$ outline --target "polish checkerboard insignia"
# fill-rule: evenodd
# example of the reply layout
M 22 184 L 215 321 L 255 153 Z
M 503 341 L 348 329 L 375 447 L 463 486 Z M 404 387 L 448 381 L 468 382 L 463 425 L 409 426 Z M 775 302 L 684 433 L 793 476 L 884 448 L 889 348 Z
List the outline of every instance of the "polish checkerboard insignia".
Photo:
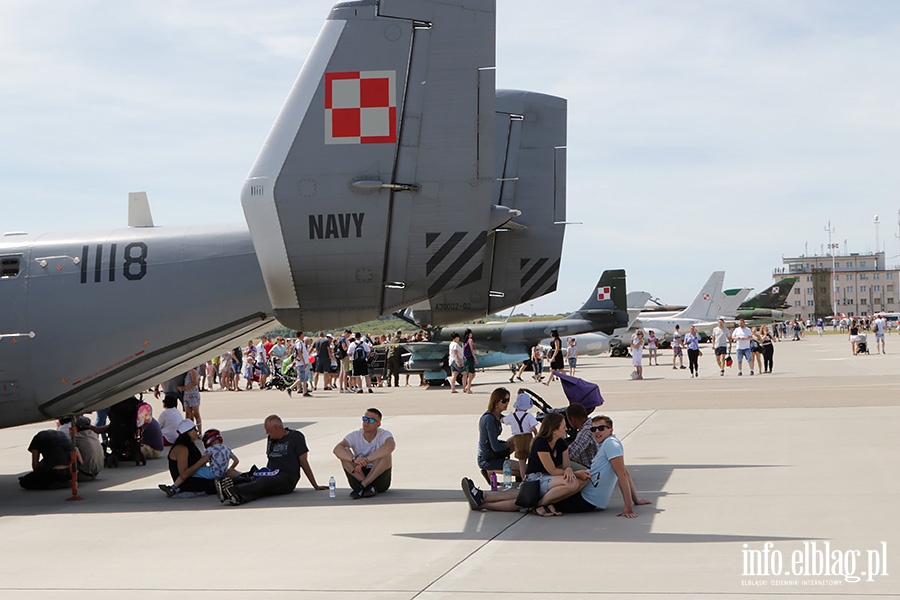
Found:
M 597 300 L 600 301 L 607 300 L 611 299 L 611 287 L 607 286 L 597 287 Z
M 711 296 L 710 295 L 709 293 L 704 293 L 703 296 L 703 300 L 705 301 L 709 301 Z
M 779 292 L 779 287 L 777 286 L 773 286 L 771 289 L 771 293 L 774 294 L 778 294 Z
M 397 143 L 396 105 L 396 71 L 381 71 L 335 72 L 325 74 L 325 144 L 366 144 Z

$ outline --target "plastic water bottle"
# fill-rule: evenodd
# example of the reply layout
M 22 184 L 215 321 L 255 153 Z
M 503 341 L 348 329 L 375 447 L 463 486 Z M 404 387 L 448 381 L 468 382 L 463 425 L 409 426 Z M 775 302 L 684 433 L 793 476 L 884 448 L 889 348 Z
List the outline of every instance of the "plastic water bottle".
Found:
M 490 477 L 491 491 L 497 491 L 498 488 L 497 483 L 497 477 L 495 472 L 491 472 Z
M 505 490 L 509 490 L 512 486 L 511 473 L 511 464 L 509 459 L 506 459 L 503 464 L 503 486 Z
M 329 489 L 329 498 L 336 498 L 336 482 L 334 476 L 330 476 L 329 483 L 328 485 Z

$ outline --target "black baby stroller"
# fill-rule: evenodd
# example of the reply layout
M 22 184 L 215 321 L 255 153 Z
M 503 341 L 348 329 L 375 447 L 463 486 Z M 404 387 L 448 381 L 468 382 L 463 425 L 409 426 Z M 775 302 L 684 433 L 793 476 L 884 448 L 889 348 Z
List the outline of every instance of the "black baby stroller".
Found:
M 294 373 L 292 357 L 288 356 L 282 360 L 279 368 L 276 368 L 271 360 L 269 362 L 270 375 L 265 384 L 265 389 L 275 389 L 283 391 L 290 387 L 296 380 Z
M 141 451 L 141 436 L 143 423 L 152 417 L 152 410 L 149 404 L 144 402 L 139 398 L 133 396 L 110 407 L 108 415 L 109 421 L 107 442 L 104 444 L 106 453 L 104 466 L 108 468 L 114 468 L 118 466 L 119 461 L 134 461 L 136 465 L 146 465 L 146 460 Z
M 857 354 L 870 354 L 867 343 L 867 334 L 860 332 L 858 336 Z
M 596 407 L 605 403 L 598 385 L 557 371 L 555 375 L 560 381 L 564 392 L 570 404 L 577 403 L 582 404 L 589 416 Z M 540 411 L 536 416 L 540 422 L 547 413 L 556 412 L 562 413 L 565 419 L 565 408 L 554 408 L 536 393 L 523 387 L 520 391 L 528 394 Z M 566 417 L 567 437 L 571 439 L 577 435 L 578 431 L 574 429 Z

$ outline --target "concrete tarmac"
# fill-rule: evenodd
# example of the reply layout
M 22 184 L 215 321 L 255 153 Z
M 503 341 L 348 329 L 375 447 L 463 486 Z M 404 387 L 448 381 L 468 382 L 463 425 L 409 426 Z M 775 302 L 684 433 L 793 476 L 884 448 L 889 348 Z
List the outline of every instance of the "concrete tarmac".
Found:
M 900 504 L 900 406 L 900 335 L 887 336 L 887 355 L 852 356 L 846 335 L 810 336 L 799 342 L 780 342 L 775 349 L 775 373 L 738 376 L 736 365 L 720 377 L 710 348 L 704 348 L 699 380 L 671 367 L 671 351 L 661 351 L 660 366 L 644 367 L 644 381 L 630 381 L 631 360 L 611 357 L 581 358 L 577 375 L 600 384 L 606 403 L 596 411 L 611 416 L 639 494 L 653 504 L 636 508 L 637 519 L 616 517 L 623 504 L 617 489 L 606 512 L 549 518 L 523 514 L 471 512 L 460 490 L 460 477 L 480 478 L 475 463 L 477 422 L 494 387 L 508 384 L 509 373 L 499 369 L 477 374 L 475 395 L 450 394 L 449 388 L 380 388 L 374 394 L 354 395 L 320 391 L 306 399 L 277 392 L 203 393 L 203 427 L 218 427 L 245 467 L 265 464 L 263 418 L 273 412 L 306 435 L 316 479 L 323 484 L 335 474 L 339 497 L 313 491 L 305 477 L 292 495 L 266 498 L 239 508 L 220 504 L 215 498 L 167 499 L 156 486 L 170 481 L 164 459 L 102 471 L 98 480 L 81 484 L 82 501 L 67 502 L 68 491 L 28 492 L 20 489 L 16 478 L 30 465 L 26 446 L 42 424 L 0 430 L 0 598 L 267 598 L 388 599 L 501 598 L 541 592 L 554 598 L 759 597 L 900 597 L 900 522 L 894 512 Z M 347 432 L 360 427 L 360 417 L 369 405 L 380 408 L 397 442 L 392 490 L 370 499 L 352 500 L 332 449 Z M 554 406 L 567 405 L 560 386 L 528 386 Z

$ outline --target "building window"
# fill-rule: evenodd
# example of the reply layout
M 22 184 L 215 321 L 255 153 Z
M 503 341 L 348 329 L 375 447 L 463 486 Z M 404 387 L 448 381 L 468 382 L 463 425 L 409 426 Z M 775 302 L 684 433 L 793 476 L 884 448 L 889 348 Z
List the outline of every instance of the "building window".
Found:
M 808 287 L 806 293 L 809 294 L 813 294 L 813 289 L 812 287 Z
M 874 273 L 873 275 L 873 279 L 880 279 L 880 274 L 878 273 Z
M 893 301 L 893 297 L 888 297 L 887 300 L 887 304 L 893 304 L 894 300 Z
M 881 298 L 879 297 L 877 297 L 873 299 L 873 305 L 880 305 L 881 303 Z
M 846 300 L 848 301 L 846 302 L 848 305 L 852 305 L 854 304 L 854 300 L 851 298 Z
M 886 276 L 887 279 L 893 279 L 893 273 L 887 273 Z
M 795 300 L 794 305 L 795 307 L 799 307 L 801 304 L 799 300 Z
M 867 280 L 868 278 L 868 276 L 864 273 L 862 273 L 858 275 L 858 279 L 861 280 Z
M 879 285 L 873 285 L 872 288 L 873 291 L 877 292 L 881 291 L 881 286 Z
M 893 286 L 892 284 L 888 284 L 887 286 L 886 284 L 886 291 L 891 292 L 889 291 L 893 291 Z
M 860 305 L 866 305 L 866 298 L 861 298 L 860 301 Z
M 814 306 L 815 304 L 813 300 L 808 300 L 807 303 L 808 306 Z
M 807 276 L 807 282 L 811 282 L 812 280 L 812 276 Z
M 860 292 L 866 292 L 867 290 L 867 286 L 863 285 L 861 286 L 860 287 Z
M 799 295 L 800 293 L 800 289 L 795 287 L 794 290 L 795 295 Z
M 845 276 L 847 281 L 851 281 L 853 280 L 853 276 L 849 274 Z
M 853 268 L 853 263 L 851 262 L 846 262 L 846 268 Z
M 865 268 L 866 266 L 866 261 L 860 261 L 859 263 L 859 267 L 861 268 Z
M 824 287 L 821 287 L 820 289 L 820 293 L 822 294 L 826 294 L 828 293 L 828 289 Z

